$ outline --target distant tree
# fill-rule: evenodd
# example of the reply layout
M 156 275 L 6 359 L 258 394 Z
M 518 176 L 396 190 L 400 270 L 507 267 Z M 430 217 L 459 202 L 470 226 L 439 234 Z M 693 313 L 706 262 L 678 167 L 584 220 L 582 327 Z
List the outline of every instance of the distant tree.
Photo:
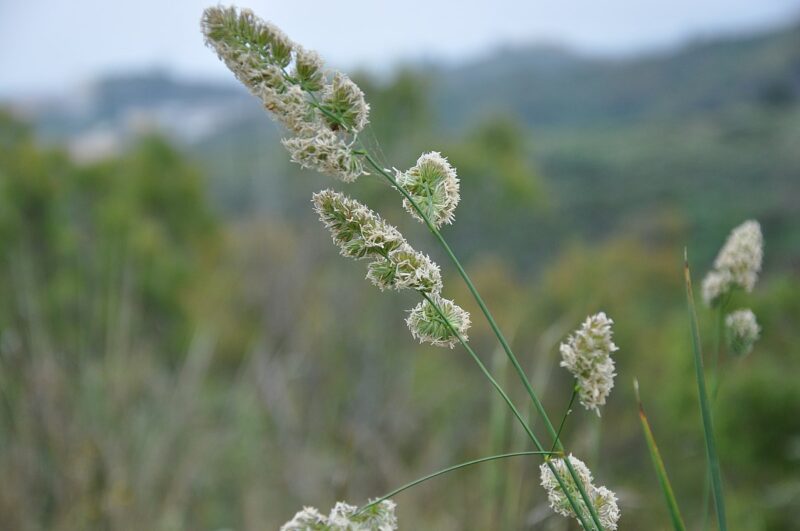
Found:
M 208 205 L 199 172 L 164 140 L 153 136 L 140 139 L 128 154 L 86 166 L 75 165 L 63 151 L 39 146 L 28 128 L 7 114 L 0 114 L 0 263 L 3 298 L 0 319 L 5 331 L 15 331 L 22 339 L 29 338 L 34 326 L 52 347 L 66 353 L 99 354 L 112 347 L 111 338 L 137 344 L 152 344 L 164 352 L 182 352 L 191 329 L 191 318 L 200 308 L 208 262 L 218 250 L 218 225 Z

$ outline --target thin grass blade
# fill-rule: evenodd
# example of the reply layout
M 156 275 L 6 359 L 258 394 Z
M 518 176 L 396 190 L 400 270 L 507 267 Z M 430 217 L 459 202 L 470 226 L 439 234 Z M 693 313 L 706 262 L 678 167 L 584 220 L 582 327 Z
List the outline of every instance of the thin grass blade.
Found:
M 634 387 L 639 411 L 639 415 L 648 448 L 659 482 L 660 486 L 665 498 L 673 527 L 677 531 L 687 531 L 682 517 L 662 458 L 643 407 L 640 397 L 638 381 L 634 379 Z

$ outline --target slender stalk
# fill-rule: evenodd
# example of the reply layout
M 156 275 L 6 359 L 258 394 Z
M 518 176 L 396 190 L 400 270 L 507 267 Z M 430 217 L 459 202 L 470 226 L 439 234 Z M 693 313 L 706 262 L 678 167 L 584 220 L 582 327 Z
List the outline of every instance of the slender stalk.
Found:
M 378 164 L 365 148 L 353 149 L 354 154 L 361 155 L 400 192 L 409 200 L 451 259 L 471 292 L 518 374 L 537 410 L 544 420 L 548 431 L 562 455 L 564 451 L 557 434 L 542 405 L 532 388 L 528 379 L 506 340 L 471 280 L 443 237 L 408 192 L 397 183 L 393 177 Z M 445 317 L 438 306 L 431 303 L 444 321 L 477 363 L 484 374 L 502 396 L 539 450 L 544 451 L 542 446 L 505 392 L 494 379 L 471 348 Z M 604 531 L 595 509 L 575 471 L 569 459 L 564 458 L 564 461 L 590 513 L 598 531 Z M 568 499 L 576 515 L 584 529 L 590 529 L 586 523 L 578 506 L 572 498 L 554 467 L 549 460 L 545 460 Z M 341 117 L 328 111 L 320 106 L 314 93 L 301 85 L 301 89 L 311 96 L 310 105 L 318 109 L 336 124 L 344 125 Z M 285 78 L 293 82 L 292 78 L 282 69 Z M 356 134 L 350 146 L 358 141 Z
M 727 524 L 719 461 L 717 453 L 710 402 L 706 386 L 702 353 L 702 348 L 700 339 L 688 260 L 688 253 L 685 252 L 684 273 L 688 308 L 692 338 L 696 375 L 708 465 L 719 530 L 727 531 Z
M 731 298 L 731 293 L 726 293 L 720 302 L 715 311 L 716 322 L 715 326 L 714 343 L 714 359 L 711 372 L 711 391 L 710 396 L 712 411 L 716 402 L 722 382 L 723 374 L 719 367 L 723 351 L 723 344 L 724 317 L 727 306 Z M 711 483 L 708 471 L 704 482 L 703 501 L 703 524 L 702 529 L 706 531 L 709 527 L 710 504 L 711 492 Z
M 433 302 L 427 294 L 419 292 L 436 311 L 439 317 L 473 359 L 481 371 L 504 400 L 539 452 L 545 452 L 544 447 L 523 418 L 520 413 L 507 394 L 488 370 L 485 365 L 459 332 L 453 326 L 444 314 L 439 306 Z M 583 513 L 564 483 L 559 473 L 548 458 L 544 461 L 553 473 L 560 487 L 566 496 L 578 519 L 585 530 L 591 529 L 583 517 Z M 574 484 L 582 486 L 579 479 L 574 478 Z M 564 462 L 569 464 L 569 459 L 564 457 Z M 592 506 L 587 500 L 587 506 Z
M 509 486 L 508 482 L 509 470 L 501 471 L 501 467 L 486 467 L 483 483 L 486 499 L 490 501 L 486 516 L 488 520 L 483 524 L 483 528 L 498 527 L 502 529 L 510 529 L 514 527 L 509 520 L 513 516 L 507 506 L 510 501 L 508 491 Z M 494 400 L 489 412 L 489 448 L 492 453 L 509 452 L 509 426 L 511 419 L 510 413 L 504 403 Z M 491 354 L 491 361 L 486 364 L 499 383 L 505 388 L 507 384 L 507 367 L 508 361 L 505 355 L 498 346 Z M 521 414 L 525 414 L 524 408 L 521 408 Z
M 724 326 L 724 316 L 727 305 L 730 298 L 730 294 L 726 294 L 716 309 L 716 315 L 714 347 L 714 356 L 711 371 L 712 378 L 711 381 L 711 391 L 712 405 L 716 398 L 718 392 L 721 375 L 719 367 L 723 349 L 723 343 L 722 339 Z
M 702 511 L 703 517 L 701 530 L 708 531 L 710 523 L 709 520 L 710 512 L 711 490 L 710 476 L 708 468 L 706 467 L 704 478 L 704 486 L 702 502 Z
M 547 430 L 559 450 L 563 453 L 565 449 L 558 438 L 556 431 L 543 406 L 532 387 L 528 378 L 485 303 L 462 265 L 442 235 L 407 191 L 397 183 L 393 176 L 378 164 L 367 150 L 359 150 L 371 166 L 377 171 L 396 189 L 405 197 L 420 216 L 430 231 L 453 263 L 482 312 L 509 359 L 533 403 L 535 408 L 544 421 Z M 593 504 L 569 459 L 565 459 L 564 462 L 590 513 L 597 530 L 603 531 L 602 525 Z M 576 509 L 576 514 L 580 513 Z
M 719 371 L 719 361 L 721 356 L 722 344 L 722 333 L 724 321 L 724 308 L 727 302 L 727 296 L 718 306 L 715 311 L 715 327 L 713 349 L 714 354 L 713 363 L 711 369 L 711 408 L 715 403 L 719 388 L 721 375 Z M 711 482 L 708 469 L 705 475 L 702 506 L 703 520 L 702 529 L 706 531 L 709 527 L 709 522 L 711 491 Z
M 551 452 L 541 451 L 523 451 L 496 455 L 481 458 L 469 461 L 452 466 L 427 475 L 410 482 L 369 503 L 361 508 L 356 514 L 361 514 L 371 507 L 391 498 L 404 491 L 436 477 L 464 468 L 474 465 L 490 461 L 520 456 L 541 455 L 547 455 Z
M 557 433 L 556 439 L 553 443 L 553 448 L 552 446 L 551 452 L 555 451 L 557 442 L 560 441 L 560 437 L 568 416 L 572 413 L 572 407 L 579 390 L 579 385 L 574 385 L 572 393 L 569 402 L 563 417 L 562 417 Z

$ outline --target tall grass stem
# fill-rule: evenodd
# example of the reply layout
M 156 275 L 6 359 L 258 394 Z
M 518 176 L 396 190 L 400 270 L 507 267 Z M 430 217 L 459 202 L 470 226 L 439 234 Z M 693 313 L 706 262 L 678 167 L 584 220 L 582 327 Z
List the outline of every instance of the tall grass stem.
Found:
M 701 342 L 700 338 L 688 259 L 688 254 L 685 250 L 684 257 L 684 275 L 695 365 L 696 378 L 700 404 L 702 421 L 711 486 L 716 510 L 718 527 L 720 531 L 727 531 L 727 524 L 720 469 L 713 426 L 713 421 L 709 398 L 706 386 Z

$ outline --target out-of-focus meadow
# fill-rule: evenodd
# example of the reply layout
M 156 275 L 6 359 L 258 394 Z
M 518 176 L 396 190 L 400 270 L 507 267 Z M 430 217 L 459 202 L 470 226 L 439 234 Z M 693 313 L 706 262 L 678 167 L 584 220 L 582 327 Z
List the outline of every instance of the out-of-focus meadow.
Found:
M 402 322 L 414 296 L 376 291 L 335 249 L 309 206 L 312 191 L 345 185 L 291 166 L 279 143 L 280 131 L 246 94 L 232 85 L 192 82 L 156 73 L 104 79 L 74 102 L 6 106 L 0 117 L 0 530 L 275 529 L 305 504 L 326 508 L 341 498 L 357 504 L 438 468 L 484 455 L 527 448 L 524 436 L 463 351 L 419 346 Z M 386 166 L 410 167 L 423 150 L 440 150 L 458 168 L 463 190 L 456 223 L 445 230 L 521 358 L 552 416 L 560 418 L 573 382 L 558 364 L 558 344 L 589 313 L 604 310 L 615 320 L 617 383 L 601 420 L 577 408 L 564 430 L 567 443 L 620 498 L 622 529 L 667 530 L 669 522 L 640 428 L 631 380 L 636 377 L 689 528 L 700 529 L 705 460 L 681 270 L 685 245 L 698 283 L 731 228 L 750 217 L 761 221 L 766 242 L 764 274 L 753 295 L 739 294 L 733 305 L 752 306 L 764 331 L 751 356 L 726 362 L 715 413 L 730 518 L 736 530 L 800 530 L 800 26 L 757 34 L 703 42 L 664 55 L 618 60 L 587 59 L 554 49 L 514 48 L 456 66 L 407 67 L 384 76 L 355 75 L 373 108 L 367 143 L 380 143 Z M 538 482 L 538 459 L 517 458 L 448 475 L 396 497 L 401 529 L 568 529 L 571 523 L 550 513 Z M 447 263 L 426 232 L 403 212 L 398 196 L 376 178 L 363 177 L 345 190 L 377 209 L 443 266 Z M 458 278 L 444 266 L 446 292 L 474 315 L 470 342 L 522 404 L 525 396 Z M 710 348 L 713 314 L 700 308 L 701 329 Z

